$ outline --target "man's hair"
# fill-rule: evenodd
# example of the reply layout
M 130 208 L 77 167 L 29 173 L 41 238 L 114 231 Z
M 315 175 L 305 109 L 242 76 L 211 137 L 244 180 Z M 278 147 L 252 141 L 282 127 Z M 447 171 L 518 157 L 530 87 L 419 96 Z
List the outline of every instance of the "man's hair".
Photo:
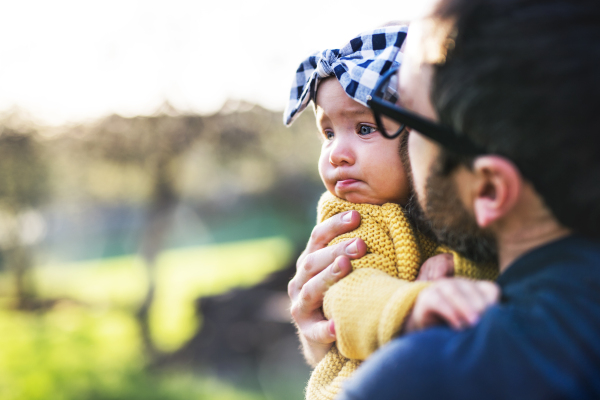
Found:
M 600 0 L 442 0 L 434 17 L 441 23 L 453 22 L 453 27 L 446 41 L 447 53 L 444 62 L 434 66 L 431 98 L 442 123 L 449 125 L 484 147 L 487 151 L 510 159 L 533 185 L 560 223 L 580 233 L 600 238 Z

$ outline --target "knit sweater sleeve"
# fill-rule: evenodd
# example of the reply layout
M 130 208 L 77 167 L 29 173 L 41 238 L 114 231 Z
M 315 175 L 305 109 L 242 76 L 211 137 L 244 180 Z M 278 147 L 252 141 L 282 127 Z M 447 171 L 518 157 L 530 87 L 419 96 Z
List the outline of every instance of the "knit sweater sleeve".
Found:
M 392 277 L 381 270 L 369 268 L 362 268 L 354 271 L 339 282 L 331 287 L 326 294 L 323 307 L 326 317 L 335 321 L 338 351 L 344 356 L 352 359 L 363 360 L 384 344 L 388 342 L 399 332 L 415 301 L 421 290 L 428 286 L 429 282 L 411 282 Z
M 420 292 L 432 282 L 409 281 L 390 276 L 381 266 L 377 269 L 365 267 L 371 265 L 384 265 L 387 259 L 377 254 L 369 254 L 358 261 L 364 267 L 357 269 L 329 289 L 325 296 L 323 309 L 327 318 L 335 321 L 338 351 L 344 356 L 351 359 L 364 360 L 376 350 L 398 335 Z M 455 275 L 472 279 L 495 280 L 498 274 L 497 264 L 478 264 L 460 255 L 455 251 L 443 246 L 434 246 L 422 239 L 421 246 L 426 256 L 432 256 L 443 253 L 452 253 L 455 267 Z

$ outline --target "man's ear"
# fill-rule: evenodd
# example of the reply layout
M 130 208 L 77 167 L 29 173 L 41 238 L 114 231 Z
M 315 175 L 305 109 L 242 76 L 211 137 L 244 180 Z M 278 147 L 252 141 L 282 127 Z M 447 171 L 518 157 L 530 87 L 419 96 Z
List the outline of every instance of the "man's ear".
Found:
M 483 228 L 487 227 L 500 219 L 513 209 L 517 203 L 523 186 L 523 179 L 517 167 L 511 162 L 505 158 L 499 156 L 489 155 L 476 158 L 473 165 L 473 172 L 476 177 L 475 193 L 473 193 L 474 209 L 476 220 L 479 226 Z

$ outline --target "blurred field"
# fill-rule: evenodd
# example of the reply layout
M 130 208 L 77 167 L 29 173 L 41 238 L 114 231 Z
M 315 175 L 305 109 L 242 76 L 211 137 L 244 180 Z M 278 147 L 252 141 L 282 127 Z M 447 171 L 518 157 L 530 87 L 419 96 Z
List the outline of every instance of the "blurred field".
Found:
M 129 117 L 113 115 L 75 125 L 41 126 L 17 111 L 0 116 L 0 400 L 29 399 L 301 399 L 309 371 L 298 349 L 298 340 L 289 319 L 286 285 L 293 273 L 293 261 L 309 236 L 316 217 L 316 204 L 323 189 L 316 167 L 320 145 L 314 134 L 315 121 L 311 113 L 304 113 L 290 130 L 282 126 L 280 113 L 242 102 L 228 102 L 220 112 L 210 115 L 183 113 L 166 104 L 153 115 Z
M 169 250 L 162 252 L 157 260 L 156 271 L 156 297 L 151 310 L 151 326 L 153 337 L 161 350 L 170 351 L 175 350 L 195 332 L 199 323 L 194 314 L 193 301 L 199 297 L 221 293 L 234 287 L 249 286 L 258 282 L 268 274 L 285 265 L 289 260 L 292 251 L 291 244 L 283 238 L 268 238 L 227 244 Z M 70 298 L 95 307 L 115 307 L 133 311 L 142 302 L 145 291 L 146 277 L 141 260 L 136 256 L 125 256 L 106 259 L 59 265 L 43 266 L 35 270 L 35 283 L 42 298 Z
M 34 269 L 35 282 L 41 299 L 61 299 L 48 311 L 39 314 L 0 310 L 0 399 L 238 399 L 260 399 L 262 395 L 241 393 L 208 377 L 200 378 L 189 371 L 181 373 L 163 371 L 156 376 L 146 368 L 134 311 L 142 300 L 145 284 L 143 266 L 135 255 L 59 265 L 45 265 Z M 274 237 L 233 243 L 164 251 L 157 260 L 157 281 L 156 296 L 151 312 L 151 328 L 153 337 L 161 350 L 173 351 L 186 342 L 202 322 L 195 317 L 194 300 L 199 297 L 223 292 L 231 288 L 256 284 L 268 274 L 286 265 L 292 254 L 292 245 L 285 239 Z
M 66 305 L 40 315 L 34 315 L 0 310 L 0 399 L 12 400 L 54 399 L 59 400 L 82 399 L 98 400 L 119 399 L 145 400 L 162 399 L 263 399 L 261 395 L 241 392 L 215 380 L 193 376 L 188 372 L 180 374 L 175 371 L 169 373 L 153 374 L 145 370 L 134 319 L 127 312 L 112 310 L 93 311 L 72 305 Z

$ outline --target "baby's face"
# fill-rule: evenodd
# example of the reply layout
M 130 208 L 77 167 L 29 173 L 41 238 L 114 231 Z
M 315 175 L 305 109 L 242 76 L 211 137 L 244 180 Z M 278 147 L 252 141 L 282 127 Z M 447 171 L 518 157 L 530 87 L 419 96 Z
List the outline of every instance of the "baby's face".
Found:
M 401 137 L 392 140 L 384 138 L 379 132 L 371 110 L 348 97 L 336 78 L 328 78 L 320 83 L 317 93 L 316 106 L 317 125 L 323 139 L 319 167 L 320 175 L 328 191 L 338 197 L 354 203 L 363 203 L 380 205 L 386 203 L 406 204 L 410 191 L 407 177 L 400 157 L 399 150 Z M 390 132 L 395 128 L 390 127 Z

